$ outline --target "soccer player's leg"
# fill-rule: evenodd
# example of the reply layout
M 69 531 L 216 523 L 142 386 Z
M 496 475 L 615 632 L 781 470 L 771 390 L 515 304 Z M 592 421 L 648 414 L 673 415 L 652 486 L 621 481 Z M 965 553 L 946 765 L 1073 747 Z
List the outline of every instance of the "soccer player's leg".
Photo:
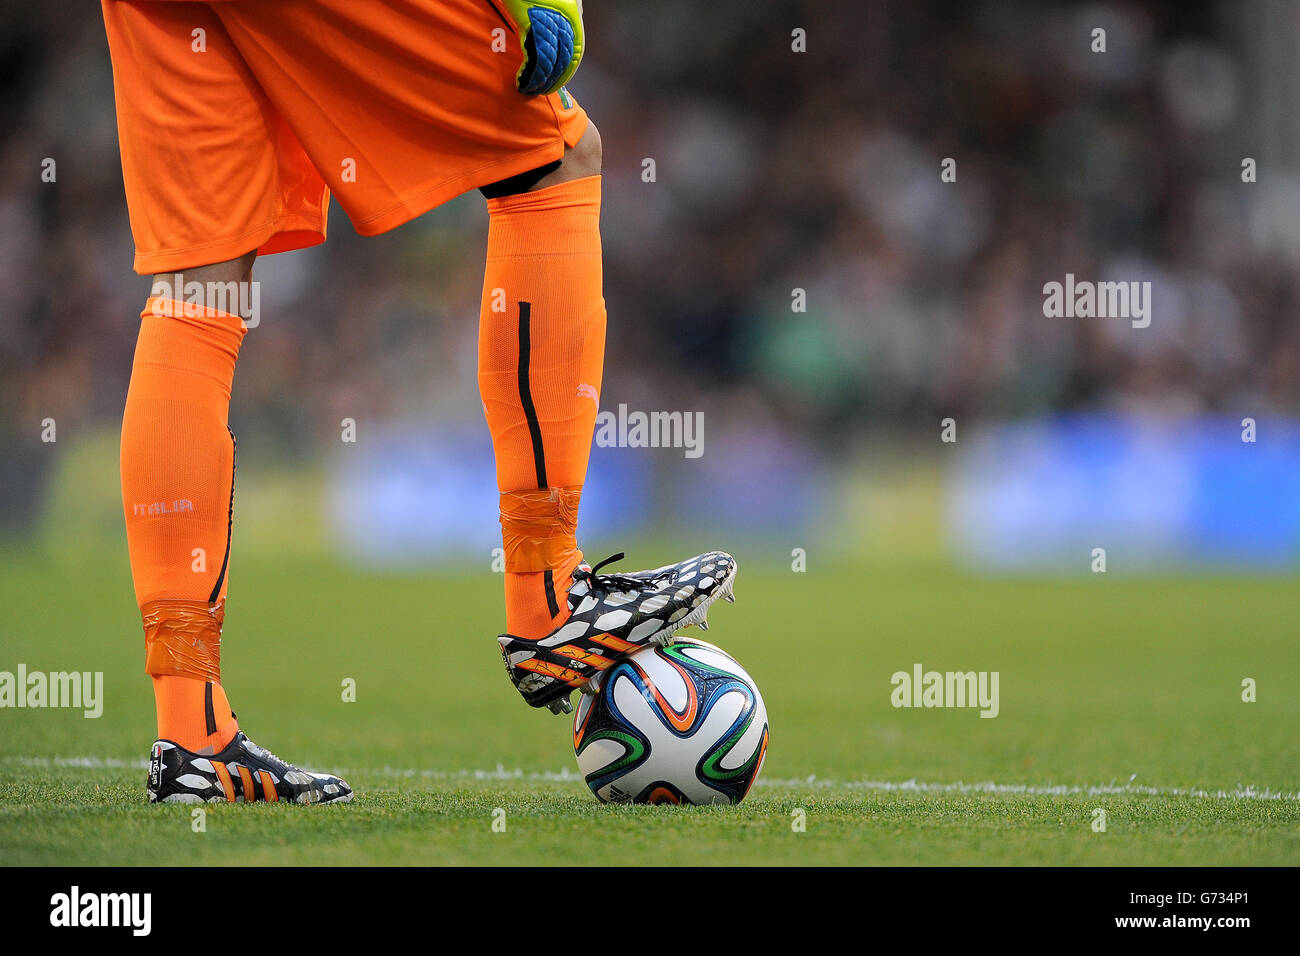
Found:
M 490 203 L 489 248 L 481 313 L 479 381 L 496 454 L 506 571 L 508 633 L 501 640 L 511 676 L 529 703 L 563 709 L 572 690 L 646 640 L 667 640 L 676 629 L 701 620 L 709 603 L 730 590 L 735 562 L 718 551 L 640 575 L 601 575 L 584 564 L 575 542 L 576 519 L 601 388 L 605 317 L 601 286 L 599 140 L 584 111 L 564 87 L 546 95 L 526 95 L 519 90 L 548 89 L 569 74 L 582 38 L 540 49 L 532 30 L 552 34 L 563 25 L 525 9 L 535 5 L 459 0 L 397 5 L 363 5 L 348 0 L 212 4 L 247 64 L 361 234 L 385 232 L 469 189 L 483 189 Z M 522 47 L 501 42 L 512 28 Z M 577 4 L 565 4 L 567 21 L 578 14 Z
M 188 303 L 173 283 L 250 282 L 253 255 L 154 279 L 153 293 L 143 310 L 122 424 L 121 480 L 128 545 L 136 593 L 145 627 L 146 667 L 154 687 L 159 736 L 199 754 L 221 750 L 239 731 L 220 680 L 220 638 L 229 568 L 235 465 L 235 438 L 226 421 L 235 366 L 245 329 L 240 317 L 212 306 L 202 298 Z
M 577 512 L 586 473 L 601 389 L 606 321 L 599 228 L 601 147 L 598 130 L 590 122 L 581 139 L 559 162 L 484 188 L 490 215 L 488 250 L 480 318 L 479 384 L 496 456 L 504 553 L 507 632 L 500 640 L 510 676 L 529 704 L 567 712 L 570 693 L 644 643 L 669 641 L 676 630 L 694 624 L 705 627 L 707 609 L 720 595 L 730 597 L 736 566 L 729 554 L 713 552 L 653 571 L 604 576 L 584 562 L 576 543 Z
M 138 4 L 112 0 L 103 9 L 114 73 L 123 172 L 136 247 L 136 271 L 157 273 L 142 316 L 122 426 L 121 479 L 131 569 L 145 631 L 145 667 L 154 687 L 158 725 L 147 786 L 150 801 L 290 801 L 308 803 L 350 799 L 351 791 L 340 778 L 303 772 L 253 744 L 241 732 L 222 683 L 220 650 L 229 572 L 234 508 L 235 439 L 227 420 L 235 364 L 246 331 L 237 304 L 246 301 L 255 249 L 291 248 L 323 239 L 324 186 L 303 176 L 285 177 L 297 190 L 288 196 L 279 184 L 301 154 L 289 140 L 267 143 L 265 129 L 276 120 L 217 19 L 205 5 Z M 192 33 L 201 29 L 207 48 L 197 56 Z
M 236 441 L 227 418 L 236 361 L 245 332 L 244 319 L 230 309 L 224 291 L 251 282 L 252 252 L 236 260 L 155 277 L 153 291 L 143 312 L 123 420 L 121 450 L 121 481 L 131 567 L 145 632 L 146 666 L 155 694 L 159 737 L 152 749 L 148 786 L 150 801 L 170 802 L 284 800 L 309 803 L 351 799 L 351 789 L 338 777 L 301 771 L 252 743 L 241 731 L 221 679 L 221 646 L 233 532 Z M 188 290 L 203 290 L 187 299 Z

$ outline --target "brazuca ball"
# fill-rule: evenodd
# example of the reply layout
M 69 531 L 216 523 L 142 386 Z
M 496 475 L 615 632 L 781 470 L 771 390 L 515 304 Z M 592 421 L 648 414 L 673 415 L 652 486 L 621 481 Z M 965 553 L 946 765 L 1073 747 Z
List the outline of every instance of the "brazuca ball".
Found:
M 761 770 L 768 740 L 767 713 L 758 687 L 737 661 L 715 645 L 693 638 L 678 638 L 670 647 L 648 646 L 603 673 L 599 694 L 583 694 L 574 717 L 574 746 L 580 770 L 593 793 L 604 802 L 673 803 L 690 804 L 737 803 L 745 797 Z

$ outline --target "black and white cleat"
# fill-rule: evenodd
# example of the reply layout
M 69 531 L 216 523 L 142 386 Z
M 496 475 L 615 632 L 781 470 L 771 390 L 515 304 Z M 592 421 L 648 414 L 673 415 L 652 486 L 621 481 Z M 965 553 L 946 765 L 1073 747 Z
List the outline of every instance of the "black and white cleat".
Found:
M 220 753 L 209 755 L 196 754 L 171 741 L 157 740 L 152 748 L 147 788 L 149 802 L 177 802 L 175 803 L 281 801 L 305 804 L 352 801 L 353 792 L 346 782 L 336 776 L 299 769 L 257 745 L 240 731 Z
M 504 634 L 498 637 L 511 681 L 531 706 L 548 706 L 556 714 L 573 710 L 569 698 L 574 689 L 585 689 L 593 677 L 648 644 L 671 644 L 675 632 L 693 625 L 707 631 L 707 611 L 720 596 L 734 602 L 733 590 L 738 563 L 728 553 L 714 550 L 658 569 L 620 574 L 601 574 L 599 569 L 624 557 L 621 552 L 591 567 L 584 563 L 575 570 L 567 597 L 571 616 L 550 635 L 535 641 Z

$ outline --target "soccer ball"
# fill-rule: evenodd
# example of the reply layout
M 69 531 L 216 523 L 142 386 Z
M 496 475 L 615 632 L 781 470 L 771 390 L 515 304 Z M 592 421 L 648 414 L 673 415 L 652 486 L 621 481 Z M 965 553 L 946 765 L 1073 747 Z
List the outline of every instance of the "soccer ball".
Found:
M 573 720 L 574 747 L 580 769 L 593 793 L 603 802 L 670 803 L 683 804 L 738 803 L 745 797 L 761 769 L 768 740 L 767 711 L 755 683 L 738 663 L 718 647 L 695 638 L 678 638 L 669 648 L 650 644 L 603 673 L 599 693 L 582 695 Z

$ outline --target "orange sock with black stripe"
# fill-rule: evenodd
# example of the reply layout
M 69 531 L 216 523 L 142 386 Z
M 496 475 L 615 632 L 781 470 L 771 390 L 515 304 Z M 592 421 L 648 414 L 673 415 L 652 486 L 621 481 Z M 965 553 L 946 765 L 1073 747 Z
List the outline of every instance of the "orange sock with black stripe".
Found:
M 245 327 L 238 316 L 168 299 L 150 298 L 143 312 L 123 421 L 121 448 L 121 481 L 131 569 L 146 636 L 146 670 L 154 681 L 159 736 L 194 752 L 216 752 L 239 730 L 220 682 L 220 640 L 229 567 L 236 442 L 226 423 L 234 368 Z
M 588 464 L 601 387 L 606 325 L 599 230 L 600 176 L 592 176 L 530 192 L 489 200 L 490 227 L 480 323 L 478 381 L 495 452 L 505 561 L 506 629 L 512 635 L 537 640 L 569 616 L 565 599 L 572 571 L 583 558 L 576 545 L 577 510 Z

